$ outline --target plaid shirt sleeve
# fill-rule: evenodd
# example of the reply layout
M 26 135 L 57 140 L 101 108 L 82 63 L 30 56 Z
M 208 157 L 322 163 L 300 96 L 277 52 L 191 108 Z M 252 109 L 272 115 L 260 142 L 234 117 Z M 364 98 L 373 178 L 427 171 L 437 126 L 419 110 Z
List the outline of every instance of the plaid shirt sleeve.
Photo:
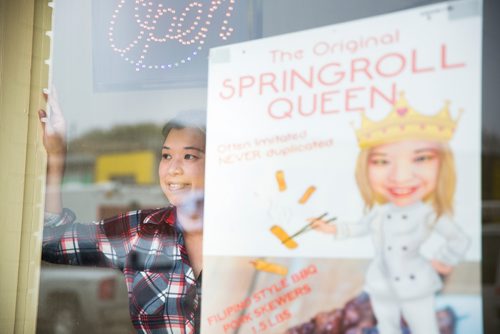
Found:
M 130 251 L 132 242 L 136 236 L 140 217 L 140 210 L 122 214 L 112 218 L 88 224 L 77 223 L 75 214 L 67 208 L 57 217 L 50 217 L 45 219 L 43 238 L 42 258 L 46 261 L 59 264 L 82 265 L 109 267 L 123 269 L 126 257 Z
M 131 212 L 92 224 L 82 224 L 75 222 L 75 215 L 66 208 L 60 216 L 47 217 L 44 230 L 43 251 L 43 259 L 55 263 L 79 265 L 95 265 L 119 268 L 123 271 L 129 295 L 131 321 L 138 333 L 151 334 L 198 334 L 201 297 L 201 275 L 196 279 L 186 250 L 183 233 L 176 224 L 176 215 L 173 207 L 153 210 L 140 210 Z

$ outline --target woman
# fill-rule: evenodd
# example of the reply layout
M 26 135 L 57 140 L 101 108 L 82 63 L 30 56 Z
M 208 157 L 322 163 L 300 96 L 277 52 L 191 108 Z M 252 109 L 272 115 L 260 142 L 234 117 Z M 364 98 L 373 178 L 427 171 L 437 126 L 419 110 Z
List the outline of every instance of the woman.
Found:
M 49 122 L 45 110 L 40 110 L 39 115 L 43 130 L 44 144 L 48 156 L 46 210 L 43 245 L 43 259 L 53 263 L 110 267 L 120 269 L 124 274 L 129 296 L 130 312 L 132 322 L 138 333 L 199 333 L 199 319 L 201 304 L 202 240 L 202 205 L 204 185 L 205 144 L 205 126 L 204 115 L 191 113 L 180 115 L 167 123 L 163 130 L 164 142 L 161 151 L 162 156 L 159 166 L 160 187 L 171 205 L 162 209 L 133 211 L 92 224 L 75 223 L 75 216 L 70 210 L 62 208 L 60 190 L 66 153 L 64 135 L 64 122 L 55 94 L 49 94 L 48 101 L 53 113 Z
M 431 116 L 422 115 L 408 106 L 403 94 L 390 114 L 382 120 L 377 122 L 364 119 L 357 133 L 360 149 L 356 170 L 356 180 L 368 213 L 358 224 L 341 224 L 329 225 L 320 221 L 315 224 L 319 230 L 344 238 L 371 235 L 375 247 L 375 255 L 366 274 L 365 289 L 370 295 L 372 305 L 377 322 L 378 331 L 383 334 L 401 333 L 401 315 L 405 319 L 412 334 L 439 334 L 434 304 L 434 294 L 442 289 L 441 275 L 447 275 L 464 256 L 469 246 L 469 239 L 452 220 L 455 183 L 455 171 L 453 155 L 448 145 L 457 122 L 450 117 L 447 104 L 438 114 Z M 420 254 L 421 246 L 433 232 L 441 235 L 446 241 L 430 261 Z

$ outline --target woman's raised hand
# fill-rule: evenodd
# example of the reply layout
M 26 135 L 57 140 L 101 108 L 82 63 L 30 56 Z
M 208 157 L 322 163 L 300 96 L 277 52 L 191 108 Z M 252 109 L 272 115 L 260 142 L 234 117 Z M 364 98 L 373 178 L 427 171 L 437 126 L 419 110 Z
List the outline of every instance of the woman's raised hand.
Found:
M 44 97 L 46 98 L 48 105 L 48 110 L 39 109 L 38 113 L 40 121 L 42 127 L 43 143 L 49 158 L 54 157 L 65 158 L 66 152 L 66 141 L 65 137 L 66 133 L 66 124 L 59 103 L 56 90 L 54 86 L 52 86 L 49 91 L 44 90 Z
M 51 213 L 60 214 L 62 211 L 61 186 L 64 173 L 66 153 L 66 127 L 55 89 L 52 85 L 50 91 L 44 91 L 44 95 L 48 103 L 48 111 L 42 109 L 38 111 L 39 118 L 42 128 L 43 144 L 47 153 L 47 168 L 45 206 L 45 211 Z

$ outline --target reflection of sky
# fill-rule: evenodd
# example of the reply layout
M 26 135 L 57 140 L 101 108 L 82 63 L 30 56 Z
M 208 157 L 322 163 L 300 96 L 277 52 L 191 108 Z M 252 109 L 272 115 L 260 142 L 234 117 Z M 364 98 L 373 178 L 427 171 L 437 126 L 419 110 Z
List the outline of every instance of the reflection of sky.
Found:
M 104 48 L 96 54 L 97 45 L 93 34 L 98 30 L 95 7 L 102 6 L 103 2 L 80 0 L 82 1 L 58 1 L 54 13 L 53 81 L 57 88 L 61 105 L 68 123 L 68 137 L 73 138 L 93 128 L 109 128 L 115 124 L 131 124 L 149 122 L 163 123 L 179 111 L 206 108 L 206 79 L 208 46 L 215 41 L 213 36 L 208 35 L 203 54 L 199 54 L 196 60 L 178 67 L 175 72 L 163 70 L 162 76 L 168 74 L 174 78 L 169 84 L 169 89 L 165 89 L 166 84 L 158 84 L 158 76 L 142 73 L 138 77 L 134 66 L 123 63 L 123 59 L 112 52 L 104 53 Z M 103 93 L 97 93 L 94 88 L 96 78 L 115 85 L 113 89 Z M 237 37 L 236 30 L 248 34 L 247 21 L 240 18 L 240 26 L 233 26 Z M 114 7 L 118 2 L 105 1 Z M 107 21 L 103 28 L 109 29 Z M 109 53 L 114 55 L 116 59 L 110 58 Z M 177 52 L 183 51 L 177 46 Z M 195 86 L 191 82 L 198 80 Z M 97 55 L 97 60 L 92 58 Z
M 95 127 L 107 128 L 114 124 L 130 124 L 144 122 L 157 122 L 162 123 L 179 111 L 189 109 L 204 109 L 206 102 L 206 91 L 205 87 L 182 89 L 156 90 L 132 90 L 119 92 L 101 93 L 95 93 L 93 86 L 93 69 L 92 52 L 93 48 L 92 31 L 92 1 L 58 1 L 55 10 L 54 27 L 53 74 L 53 80 L 58 90 L 61 104 L 68 122 L 69 136 L 73 137 Z

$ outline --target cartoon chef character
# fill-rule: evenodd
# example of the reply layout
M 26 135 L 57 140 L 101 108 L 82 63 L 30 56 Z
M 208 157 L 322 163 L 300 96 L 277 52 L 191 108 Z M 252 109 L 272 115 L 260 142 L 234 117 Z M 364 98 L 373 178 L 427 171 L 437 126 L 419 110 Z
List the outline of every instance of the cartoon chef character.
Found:
M 458 119 L 451 119 L 448 102 L 437 114 L 430 116 L 421 114 L 410 107 L 402 93 L 387 116 L 379 121 L 373 121 L 362 115 L 361 127 L 355 131 L 360 149 L 356 169 L 356 180 L 368 213 L 356 224 L 338 223 L 330 225 L 320 220 L 313 225 L 320 231 L 334 234 L 339 238 L 349 238 L 371 234 L 376 253 L 366 273 L 365 289 L 370 295 L 378 329 L 381 334 L 401 333 L 401 315 L 406 321 L 412 334 L 439 334 L 435 308 L 435 295 L 443 286 L 440 275 L 447 275 L 463 258 L 469 246 L 469 239 L 452 219 L 456 179 L 453 154 L 448 144 L 453 135 Z M 420 250 L 423 243 L 434 233 L 441 235 L 446 240 L 430 260 L 421 255 Z

